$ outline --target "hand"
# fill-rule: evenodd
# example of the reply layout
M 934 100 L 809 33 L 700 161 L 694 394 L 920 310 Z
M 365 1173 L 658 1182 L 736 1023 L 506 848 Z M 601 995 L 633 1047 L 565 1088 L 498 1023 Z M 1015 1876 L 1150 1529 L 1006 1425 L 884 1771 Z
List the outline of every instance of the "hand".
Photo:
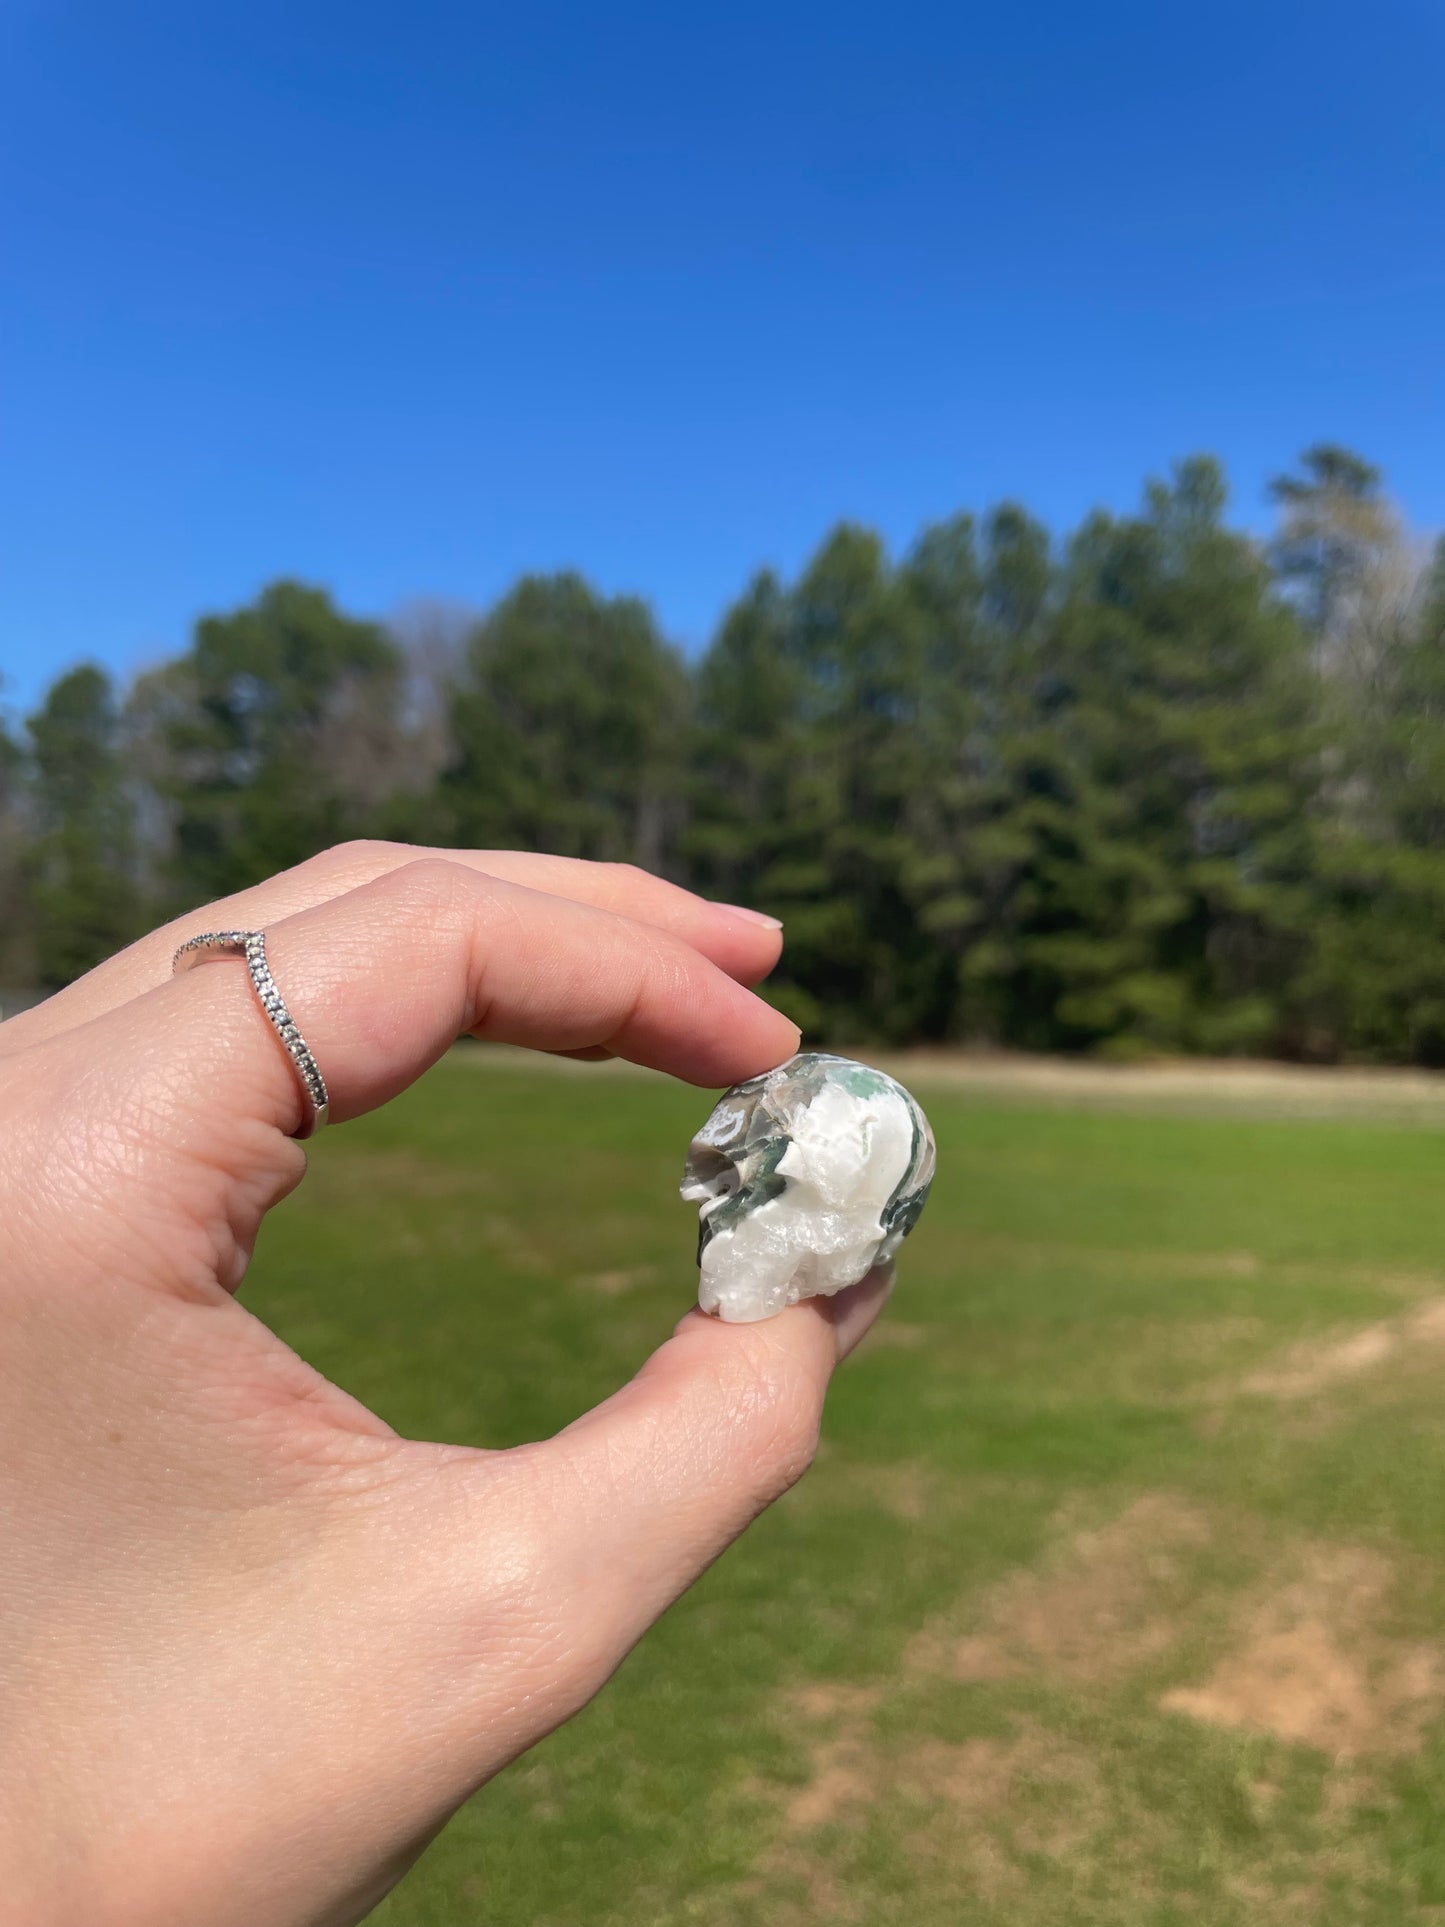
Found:
M 12 1927 L 328 1927 L 361 1919 L 471 1791 L 594 1695 L 644 1629 L 809 1462 L 831 1366 L 870 1324 L 887 1288 L 881 1278 L 758 1326 L 724 1327 L 691 1312 L 633 1382 L 552 1440 L 495 1454 L 406 1440 L 306 1365 L 235 1301 L 262 1217 L 304 1177 L 299 1084 L 237 961 L 218 958 L 172 980 L 172 949 L 200 929 L 265 927 L 275 977 L 326 1075 L 337 1122 L 387 1102 L 465 1032 L 551 1051 L 615 1052 L 706 1086 L 724 1085 L 778 1063 L 797 1047 L 796 1029 L 745 988 L 774 964 L 777 931 L 631 870 L 510 854 L 430 854 L 366 844 L 340 849 L 154 934 L 0 1031 L 0 1886 Z

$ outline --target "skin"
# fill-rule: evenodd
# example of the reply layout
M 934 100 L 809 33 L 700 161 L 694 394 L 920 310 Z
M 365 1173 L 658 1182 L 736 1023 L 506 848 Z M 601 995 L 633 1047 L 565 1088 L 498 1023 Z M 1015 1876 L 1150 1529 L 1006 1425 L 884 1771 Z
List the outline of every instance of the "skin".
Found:
M 690 1312 L 632 1382 L 553 1439 L 499 1453 L 407 1440 L 305 1364 L 236 1301 L 261 1220 L 305 1175 L 298 1081 L 235 959 L 170 977 L 174 946 L 200 929 L 266 927 L 272 971 L 327 1077 L 336 1123 L 386 1103 L 464 1033 L 581 1056 L 615 1053 L 712 1088 L 758 1073 L 792 1054 L 798 1032 L 747 989 L 776 963 L 782 937 L 768 919 L 699 900 L 640 872 L 535 856 L 350 845 L 158 931 L 0 1031 L 0 1887 L 14 1927 L 342 1927 L 365 1916 L 468 1794 L 594 1696 L 645 1629 L 811 1460 L 828 1376 L 881 1308 L 888 1278 L 754 1326 L 724 1326 Z

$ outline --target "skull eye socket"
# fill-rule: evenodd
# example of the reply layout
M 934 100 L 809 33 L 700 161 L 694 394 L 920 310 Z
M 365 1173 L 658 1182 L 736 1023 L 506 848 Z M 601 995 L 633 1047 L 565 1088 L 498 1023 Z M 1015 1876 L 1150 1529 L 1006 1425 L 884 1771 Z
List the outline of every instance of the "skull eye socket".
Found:
M 688 1178 L 689 1194 L 695 1198 L 720 1200 L 736 1194 L 742 1187 L 742 1174 L 738 1164 L 724 1154 L 709 1147 L 694 1148 Z

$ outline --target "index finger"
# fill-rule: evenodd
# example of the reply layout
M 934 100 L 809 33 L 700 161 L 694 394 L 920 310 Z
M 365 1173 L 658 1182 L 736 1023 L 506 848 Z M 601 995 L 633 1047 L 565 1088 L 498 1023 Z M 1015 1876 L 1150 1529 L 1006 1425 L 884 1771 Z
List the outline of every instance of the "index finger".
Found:
M 88 1022 L 163 981 L 177 945 L 200 930 L 263 927 L 337 897 L 419 860 L 442 859 L 544 893 L 594 905 L 651 924 L 683 939 L 741 982 L 760 980 L 776 963 L 781 941 L 777 921 L 738 906 L 713 903 L 631 864 L 593 862 L 520 851 L 430 849 L 383 841 L 364 840 L 341 844 L 243 891 L 192 911 L 141 938 L 42 1003 L 0 1025 L 0 1055 L 31 1046 L 63 1030 Z
M 680 938 L 629 918 L 499 880 L 451 862 L 426 859 L 267 927 L 268 959 L 278 987 L 325 1077 L 336 1121 L 376 1107 L 408 1086 L 463 1033 L 550 1051 L 600 1048 L 701 1085 L 728 1084 L 782 1061 L 798 1047 L 797 1028 Z M 54 1040 L 103 1062 L 125 1082 L 128 1112 L 153 1120 L 148 1135 L 192 1148 L 201 1142 L 222 1166 L 254 1142 L 258 1122 L 291 1134 L 302 1121 L 302 1101 L 295 1071 L 238 961 L 220 958 Z

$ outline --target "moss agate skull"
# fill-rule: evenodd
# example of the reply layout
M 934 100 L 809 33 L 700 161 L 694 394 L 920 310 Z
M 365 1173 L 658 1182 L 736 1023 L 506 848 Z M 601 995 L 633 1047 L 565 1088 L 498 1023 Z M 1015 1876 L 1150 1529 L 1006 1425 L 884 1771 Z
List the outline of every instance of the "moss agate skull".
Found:
M 889 1076 L 853 1060 L 821 1053 L 801 1053 L 776 1069 L 735 1087 L 722 1098 L 690 1145 L 681 1196 L 700 1205 L 699 1304 L 729 1323 L 762 1320 L 807 1297 L 833 1295 L 863 1278 L 875 1265 L 889 1262 L 922 1213 L 935 1168 L 935 1144 L 926 1117 L 909 1092 Z

